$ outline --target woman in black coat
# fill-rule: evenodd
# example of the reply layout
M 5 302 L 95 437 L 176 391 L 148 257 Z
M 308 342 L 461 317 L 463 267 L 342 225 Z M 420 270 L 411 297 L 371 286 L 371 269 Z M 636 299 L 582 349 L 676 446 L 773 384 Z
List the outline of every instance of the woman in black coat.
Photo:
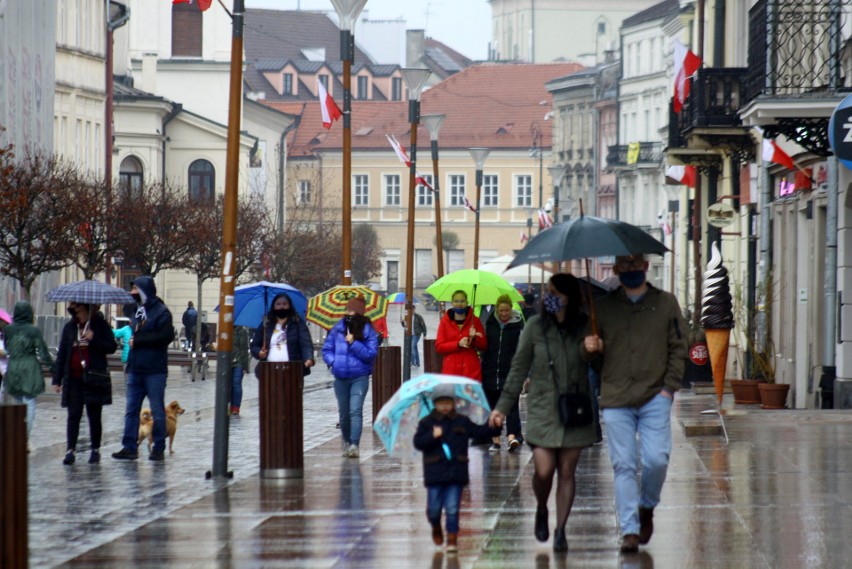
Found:
M 102 435 L 102 406 L 112 404 L 111 380 L 106 355 L 116 353 L 117 346 L 112 329 L 99 311 L 98 305 L 81 304 L 71 301 L 68 305 L 68 311 L 71 316 L 62 331 L 55 364 L 52 383 L 56 392 L 62 394 L 61 403 L 68 411 L 66 431 L 67 449 L 63 463 L 69 465 L 75 463 L 75 452 L 84 405 L 89 423 L 91 445 L 90 464 L 98 463 L 100 459 L 100 447 Z
M 512 308 L 511 298 L 507 295 L 503 295 L 498 298 L 494 309 L 485 323 L 487 346 L 481 357 L 482 383 L 486 397 L 492 409 L 496 406 L 501 394 L 515 354 L 524 325 L 524 321 L 520 313 Z M 518 401 L 516 400 L 506 419 L 508 449 L 511 453 L 518 449 L 523 441 Z M 499 435 L 492 439 L 491 451 L 498 452 L 501 448 L 501 443 Z
M 279 362 L 284 361 L 302 361 L 304 366 L 304 375 L 310 375 L 310 367 L 314 365 L 313 343 L 308 327 L 295 310 L 289 296 L 285 293 L 279 293 L 273 299 L 271 309 L 255 331 L 250 346 L 250 351 L 253 357 L 261 361 Z

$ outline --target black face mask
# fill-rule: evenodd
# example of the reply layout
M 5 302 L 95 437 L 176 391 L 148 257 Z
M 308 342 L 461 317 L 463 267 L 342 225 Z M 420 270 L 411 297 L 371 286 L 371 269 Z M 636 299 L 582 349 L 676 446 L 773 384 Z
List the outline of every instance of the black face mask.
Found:
M 141 295 L 137 293 L 132 293 L 131 295 L 136 303 L 139 304 L 142 302 Z
M 353 318 L 351 315 L 346 315 L 344 318 L 344 322 L 347 327 L 351 325 Z
M 292 312 L 292 308 L 287 308 L 285 309 L 277 309 L 273 310 L 273 315 L 277 318 L 286 318 L 290 316 Z

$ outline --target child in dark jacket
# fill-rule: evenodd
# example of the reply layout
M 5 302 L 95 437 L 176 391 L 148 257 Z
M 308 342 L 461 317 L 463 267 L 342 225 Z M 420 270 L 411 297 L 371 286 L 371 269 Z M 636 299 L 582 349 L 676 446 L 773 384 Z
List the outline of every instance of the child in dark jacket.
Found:
M 469 483 L 468 464 L 468 442 L 470 438 L 484 438 L 499 434 L 499 430 L 473 423 L 468 417 L 455 411 L 455 400 L 448 390 L 441 389 L 449 386 L 440 386 L 433 394 L 434 411 L 420 421 L 413 441 L 415 448 L 423 452 L 424 480 L 428 490 L 427 517 L 432 527 L 433 542 L 439 546 L 443 544 L 444 538 L 441 526 L 442 510 L 446 511 L 447 552 L 457 552 L 457 536 L 459 529 L 459 507 L 462 490 Z

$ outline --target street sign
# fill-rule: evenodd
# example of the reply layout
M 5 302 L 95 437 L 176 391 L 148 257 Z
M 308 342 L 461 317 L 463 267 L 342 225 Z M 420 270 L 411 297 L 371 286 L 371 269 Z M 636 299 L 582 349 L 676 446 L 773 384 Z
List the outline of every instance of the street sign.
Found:
M 708 224 L 714 227 L 719 228 L 728 227 L 734 223 L 736 215 L 734 208 L 730 205 L 725 203 L 717 203 L 710 206 L 707 211 L 707 216 Z
M 846 168 L 852 170 L 852 95 L 849 95 L 836 107 L 831 116 L 829 123 L 828 133 L 830 146 L 838 159 Z

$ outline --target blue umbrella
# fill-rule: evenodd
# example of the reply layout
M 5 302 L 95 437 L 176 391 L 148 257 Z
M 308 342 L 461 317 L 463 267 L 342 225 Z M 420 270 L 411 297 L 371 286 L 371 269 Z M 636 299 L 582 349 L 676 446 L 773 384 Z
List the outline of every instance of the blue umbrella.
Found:
M 260 326 L 263 318 L 271 308 L 271 304 L 275 296 L 280 293 L 285 293 L 290 297 L 293 309 L 304 319 L 306 314 L 307 306 L 307 300 L 303 292 L 288 284 L 263 281 L 236 287 L 234 293 L 234 325 L 254 328 Z M 215 310 L 219 310 L 218 305 Z
M 390 455 L 401 456 L 412 456 L 416 453 L 413 444 L 413 438 L 420 420 L 433 410 L 432 395 L 436 389 L 445 395 L 451 394 L 454 398 L 457 412 L 465 414 L 475 423 L 484 424 L 487 420 L 491 410 L 480 383 L 460 376 L 424 373 L 404 383 L 391 397 L 379 412 L 373 425 L 374 429 Z

